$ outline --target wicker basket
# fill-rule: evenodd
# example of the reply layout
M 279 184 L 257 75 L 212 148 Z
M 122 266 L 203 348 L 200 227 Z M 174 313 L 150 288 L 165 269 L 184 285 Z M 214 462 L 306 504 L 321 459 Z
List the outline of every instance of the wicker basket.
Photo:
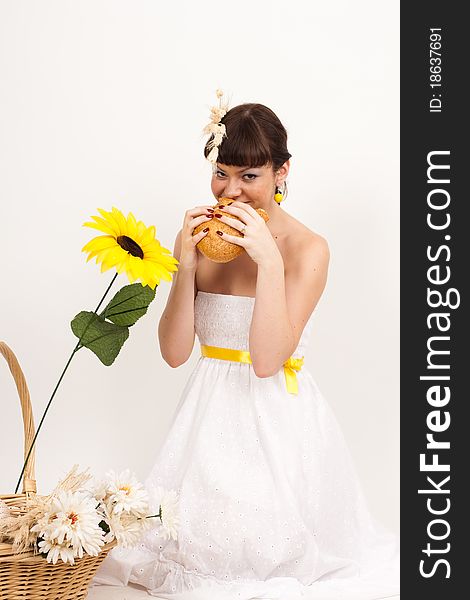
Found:
M 99 566 L 111 548 L 116 545 L 116 540 L 103 546 L 101 552 L 95 557 L 86 554 L 81 558 L 77 558 L 74 565 L 58 561 L 55 565 L 48 563 L 44 555 L 34 555 L 33 551 L 14 553 L 11 544 L 0 543 L 0 600 L 82 600 L 87 597 L 89 585 Z M 0 342 L 0 352 L 6 360 L 16 384 L 21 404 L 24 427 L 24 459 L 35 435 L 35 429 L 28 389 L 24 375 L 14 353 L 4 342 Z M 23 492 L 19 494 L 0 495 L 1 499 L 17 514 L 24 512 L 30 497 L 36 493 L 35 466 L 35 453 L 33 448 L 23 478 Z

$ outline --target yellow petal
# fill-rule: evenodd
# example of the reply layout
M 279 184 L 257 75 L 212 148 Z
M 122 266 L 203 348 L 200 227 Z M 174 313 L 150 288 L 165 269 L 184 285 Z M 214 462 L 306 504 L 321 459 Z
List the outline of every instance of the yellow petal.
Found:
M 84 223 L 83 226 L 93 228 L 104 233 L 112 235 L 113 237 L 117 237 L 118 234 L 115 231 L 114 227 L 109 223 L 103 219 L 99 219 L 96 217 L 92 217 L 97 221 L 96 223 L 88 222 Z
M 120 235 L 129 235 L 128 232 L 127 223 L 126 219 L 121 211 L 114 207 L 112 207 L 112 217 L 118 224 L 120 231 Z
M 108 250 L 103 250 L 99 255 L 99 259 L 109 268 L 113 267 L 122 260 L 122 255 L 123 251 L 120 247 Z
M 100 208 L 98 210 L 100 216 L 92 216 L 93 222 L 88 222 L 84 225 L 105 233 L 90 240 L 82 249 L 87 255 L 87 261 L 95 257 L 97 264 L 101 263 L 102 273 L 114 266 L 119 274 L 125 272 L 132 283 L 138 279 L 144 285 L 148 285 L 154 289 L 159 283 L 161 278 L 171 282 L 172 273 L 176 271 L 179 263 L 167 248 L 163 248 L 156 236 L 156 230 L 155 226 L 146 227 L 142 221 L 137 221 L 133 213 L 129 212 L 126 218 L 120 210 L 113 206 L 110 212 Z M 120 234 L 129 237 L 142 248 L 144 258 L 135 257 L 121 247 L 117 241 Z
M 134 216 L 130 211 L 127 218 L 127 231 L 128 231 L 127 235 L 137 243 L 140 245 L 140 242 L 137 229 L 137 224 L 136 220 Z
M 154 226 L 150 226 L 152 227 L 147 228 L 141 239 L 143 244 L 146 244 L 152 241 L 155 241 L 156 229 Z
M 113 229 L 115 231 L 116 237 L 123 234 L 121 230 L 119 222 L 116 219 L 112 213 L 107 212 L 102 209 L 98 208 L 99 213 L 104 217 L 104 219 Z
M 116 246 L 117 244 L 115 238 L 112 236 L 98 236 L 89 241 L 82 249 L 82 251 L 86 252 L 90 251 L 99 250 L 110 247 Z

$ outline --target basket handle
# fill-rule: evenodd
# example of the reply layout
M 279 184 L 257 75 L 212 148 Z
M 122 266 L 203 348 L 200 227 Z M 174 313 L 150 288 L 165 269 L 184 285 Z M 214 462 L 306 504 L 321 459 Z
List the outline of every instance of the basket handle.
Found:
M 24 429 L 24 460 L 25 460 L 35 434 L 35 427 L 28 387 L 22 370 L 14 353 L 5 342 L 0 341 L 0 352 L 5 359 L 8 365 L 15 382 L 21 405 Z M 23 477 L 23 493 L 36 493 L 35 464 L 35 448 L 32 449 Z

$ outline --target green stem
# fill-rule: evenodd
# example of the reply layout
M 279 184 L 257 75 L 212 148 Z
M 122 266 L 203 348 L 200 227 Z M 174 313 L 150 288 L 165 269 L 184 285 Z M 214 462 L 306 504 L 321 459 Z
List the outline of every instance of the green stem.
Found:
M 26 457 L 14 493 L 17 494 L 25 470 L 30 456 L 43 422 L 59 386 L 75 354 L 81 347 L 81 341 L 86 332 L 87 327 L 80 338 L 70 356 L 55 387 L 50 399 L 45 409 Z M 119 273 L 115 273 L 114 277 L 105 292 L 94 312 L 96 314 L 103 302 Z
M 147 515 L 147 516 L 143 518 L 139 517 L 138 518 L 137 520 L 139 520 L 151 518 L 160 518 L 160 520 L 162 520 L 161 513 L 154 515 Z
M 155 515 L 148 515 L 145 517 L 144 517 L 145 519 L 150 518 L 158 517 L 162 522 L 162 509 L 161 504 L 159 508 L 159 513 Z M 138 520 L 141 520 L 143 518 L 138 518 Z
M 118 275 L 118 273 L 116 272 L 108 287 L 98 305 L 94 311 L 94 313 L 97 313 L 106 296 L 111 288 L 114 282 Z

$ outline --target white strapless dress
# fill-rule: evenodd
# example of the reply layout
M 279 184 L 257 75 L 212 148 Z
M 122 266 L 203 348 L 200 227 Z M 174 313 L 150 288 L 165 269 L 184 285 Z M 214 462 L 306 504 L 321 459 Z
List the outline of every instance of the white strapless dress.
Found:
M 371 517 L 344 437 L 336 419 L 305 365 L 297 374 L 298 395 L 287 392 L 284 370 L 269 378 L 258 378 L 251 365 L 201 356 L 187 382 L 155 464 L 145 483 L 155 509 L 155 489 L 159 486 L 176 491 L 180 496 L 178 541 L 163 539 L 158 529 L 147 531 L 135 549 L 112 549 L 95 574 L 92 584 L 124 585 L 130 582 L 144 586 L 150 595 L 173 600 L 253 600 L 259 598 L 277 600 L 370 600 L 399 595 L 399 539 Z M 248 351 L 249 330 L 255 298 L 199 291 L 195 300 L 195 329 L 201 344 Z M 310 317 L 293 357 L 305 356 L 313 322 Z

